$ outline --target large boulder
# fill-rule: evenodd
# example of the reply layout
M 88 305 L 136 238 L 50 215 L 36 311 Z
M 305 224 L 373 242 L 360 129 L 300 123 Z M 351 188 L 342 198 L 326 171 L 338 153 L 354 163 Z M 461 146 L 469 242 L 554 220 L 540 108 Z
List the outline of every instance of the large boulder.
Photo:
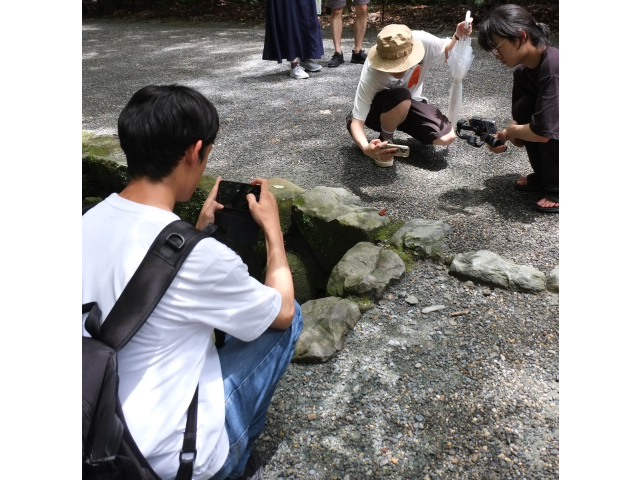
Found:
M 559 265 L 552 269 L 548 276 L 547 283 L 547 289 L 553 292 L 559 293 Z
M 270 193 L 271 192 L 274 196 L 278 205 L 279 215 L 281 227 L 283 234 L 286 236 L 293 223 L 292 216 L 292 209 L 294 202 L 305 192 L 302 188 L 285 179 L 277 177 L 272 177 L 268 179 Z
M 322 267 L 329 273 L 348 250 L 358 243 L 364 241 L 374 241 L 377 233 L 385 227 L 390 221 L 388 217 L 379 215 L 378 210 L 374 208 L 358 206 L 360 199 L 343 188 L 333 188 L 320 186 L 304 193 L 294 204 L 293 211 L 293 219 L 300 232 L 313 251 Z
M 350 295 L 367 297 L 373 299 L 380 298 L 390 282 L 399 280 L 405 272 L 405 264 L 397 254 L 391 250 L 380 247 L 367 242 L 361 242 L 349 249 L 333 269 L 327 285 L 327 295 L 343 297 Z
M 439 220 L 414 219 L 405 223 L 390 239 L 390 243 L 398 248 L 413 252 L 420 258 L 426 258 L 439 259 L 443 258 L 449 249 L 445 242 L 446 235 L 450 232 L 451 228 L 447 223 Z
M 492 252 L 485 250 L 481 250 L 477 252 L 468 252 L 455 255 L 450 266 L 450 273 L 459 277 L 472 279 L 482 283 L 500 287 L 509 290 L 539 292 L 546 289 L 546 277 L 542 272 L 530 266 L 519 265 Z
M 344 343 L 349 332 L 354 328 L 360 317 L 360 310 L 354 302 L 344 299 L 333 297 L 327 297 L 309 301 L 301 306 L 304 326 L 296 345 L 292 361 L 302 363 L 321 363 L 329 360 L 344 347 Z

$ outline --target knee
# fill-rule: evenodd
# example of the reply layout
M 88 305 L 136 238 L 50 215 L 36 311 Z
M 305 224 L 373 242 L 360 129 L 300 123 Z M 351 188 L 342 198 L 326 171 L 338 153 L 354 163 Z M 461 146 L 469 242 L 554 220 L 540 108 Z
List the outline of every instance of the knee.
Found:
M 342 8 L 337 8 L 339 9 L 332 9 L 331 12 L 331 17 L 334 19 L 341 19 L 343 10 Z
M 367 4 L 363 4 L 365 5 L 355 5 L 355 13 L 357 18 L 361 18 L 365 16 L 367 12 Z
M 447 146 L 451 144 L 456 138 L 456 134 L 454 130 L 452 129 L 449 133 L 439 138 L 435 141 L 433 143 L 438 145 Z

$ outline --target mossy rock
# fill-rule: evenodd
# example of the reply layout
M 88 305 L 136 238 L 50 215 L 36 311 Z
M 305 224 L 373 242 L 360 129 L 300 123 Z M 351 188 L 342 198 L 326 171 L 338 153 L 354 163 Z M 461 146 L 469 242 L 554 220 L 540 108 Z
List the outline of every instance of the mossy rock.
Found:
M 194 225 L 196 224 L 203 205 L 215 183 L 218 176 L 203 175 L 196 189 L 190 199 L 186 202 L 177 202 L 174 207 L 174 213 L 184 220 Z
M 285 179 L 277 177 L 272 177 L 268 179 L 270 193 L 271 192 L 274 196 L 278 205 L 279 216 L 281 228 L 284 235 L 287 235 L 292 225 L 292 207 L 304 192 L 303 189 L 291 182 Z
M 120 146 L 119 138 L 113 135 L 99 135 L 89 131 L 82 131 L 82 152 L 83 158 L 88 157 L 111 160 L 122 163 L 126 163 L 126 158 Z
M 82 202 L 82 206 L 83 208 L 96 205 L 102 201 L 103 199 L 99 197 L 85 197 Z
M 307 263 L 301 256 L 295 253 L 287 253 L 286 255 L 292 275 L 293 279 L 295 295 L 295 299 L 301 304 L 317 298 L 317 290 L 314 285 L 313 274 Z
M 375 208 L 356 206 L 360 199 L 356 196 L 341 188 L 333 188 L 320 186 L 306 192 L 298 201 L 294 202 L 292 216 L 295 223 L 303 237 L 308 244 L 324 270 L 330 272 L 348 250 L 360 242 L 372 242 L 392 221 L 386 216 L 380 216 Z
M 344 298 L 355 303 L 356 303 L 361 313 L 364 313 L 369 310 L 373 308 L 375 305 L 372 300 L 372 299 L 366 296 L 360 296 L 350 295 Z

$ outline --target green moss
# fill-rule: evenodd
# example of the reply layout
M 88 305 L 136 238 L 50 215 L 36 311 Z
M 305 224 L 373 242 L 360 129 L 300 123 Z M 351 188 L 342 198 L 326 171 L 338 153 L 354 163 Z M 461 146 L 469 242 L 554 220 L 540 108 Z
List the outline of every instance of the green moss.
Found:
M 82 207 L 92 206 L 97 204 L 101 202 L 103 199 L 99 197 L 85 197 L 82 202 Z
M 410 272 L 415 266 L 415 261 L 412 256 L 401 249 L 393 246 L 389 246 L 388 248 L 398 254 L 399 257 L 401 258 L 405 265 L 405 271 Z
M 112 135 L 98 135 L 93 132 L 83 131 L 82 134 L 82 149 L 83 157 L 88 156 L 96 158 L 110 158 L 113 160 L 124 159 L 124 154 L 120 147 L 120 143 L 117 137 Z
M 362 297 L 353 295 L 348 295 L 350 296 L 345 297 L 346 299 L 356 303 L 361 313 L 363 313 L 373 308 L 374 306 L 373 301 L 369 297 L 363 296 Z
M 88 196 L 105 198 L 112 193 L 116 193 L 122 191 L 126 186 L 130 178 L 125 165 L 114 161 L 89 155 L 83 155 L 82 164 L 83 186 L 83 198 Z
M 394 219 L 390 219 L 390 222 L 385 226 L 376 231 L 374 235 L 374 241 L 383 241 L 388 240 L 404 225 L 404 221 Z

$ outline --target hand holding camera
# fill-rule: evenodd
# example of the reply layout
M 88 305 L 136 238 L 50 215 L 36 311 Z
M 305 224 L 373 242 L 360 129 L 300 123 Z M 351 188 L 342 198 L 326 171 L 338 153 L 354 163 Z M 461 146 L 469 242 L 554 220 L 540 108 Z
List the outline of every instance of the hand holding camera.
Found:
M 497 131 L 494 120 L 486 119 L 479 116 L 474 116 L 467 120 L 462 119 L 457 122 L 456 129 L 457 136 L 466 140 L 471 145 L 478 148 L 486 143 L 490 147 L 495 148 L 504 144 L 505 139 L 501 138 Z M 470 131 L 474 133 L 469 135 L 461 133 L 463 131 Z
M 202 229 L 212 222 L 217 228 L 215 238 L 245 245 L 253 245 L 257 242 L 260 226 L 267 233 L 277 228 L 280 232 L 279 215 L 275 199 L 269 190 L 267 180 L 258 178 L 254 180 L 249 184 L 229 181 L 222 181 L 219 176 L 202 208 L 196 227 Z

